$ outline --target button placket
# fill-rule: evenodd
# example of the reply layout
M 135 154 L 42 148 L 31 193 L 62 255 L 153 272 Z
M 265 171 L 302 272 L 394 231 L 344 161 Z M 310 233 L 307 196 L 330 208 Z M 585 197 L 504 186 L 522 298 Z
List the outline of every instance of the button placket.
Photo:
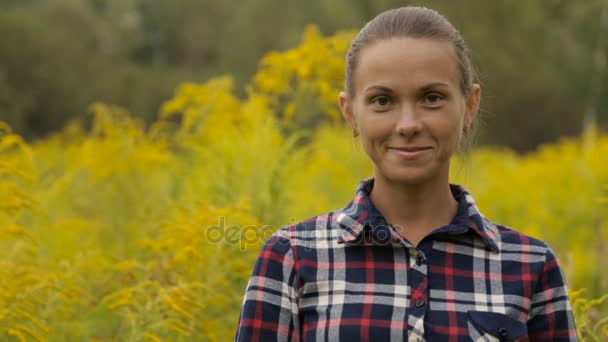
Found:
M 415 338 L 424 335 L 424 321 L 428 305 L 427 290 L 428 292 L 428 268 L 426 264 L 426 259 L 424 254 L 421 250 L 411 247 L 413 248 L 409 248 L 408 284 L 411 290 L 411 296 L 409 310 L 408 324 L 417 328 L 410 331 L 408 334 L 410 340 L 415 340 Z

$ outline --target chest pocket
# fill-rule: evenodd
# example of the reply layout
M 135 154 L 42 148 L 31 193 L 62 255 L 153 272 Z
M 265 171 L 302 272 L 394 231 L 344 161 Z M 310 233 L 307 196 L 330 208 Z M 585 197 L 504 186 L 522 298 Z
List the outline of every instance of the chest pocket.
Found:
M 473 341 L 529 341 L 526 324 L 501 313 L 494 312 L 468 311 L 468 327 L 470 336 Z

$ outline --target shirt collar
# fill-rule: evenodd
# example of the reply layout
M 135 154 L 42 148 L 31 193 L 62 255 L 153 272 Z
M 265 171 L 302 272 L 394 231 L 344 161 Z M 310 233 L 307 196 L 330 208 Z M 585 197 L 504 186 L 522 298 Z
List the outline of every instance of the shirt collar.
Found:
M 336 213 L 336 221 L 341 230 L 341 235 L 338 240 L 338 243 L 350 242 L 358 239 L 367 226 L 372 232 L 379 227 L 387 227 L 388 225 L 384 218 L 377 208 L 373 204 L 369 196 L 373 187 L 374 178 L 370 178 L 362 180 L 357 188 L 355 196 L 351 202 L 344 208 Z M 498 253 L 498 232 L 495 226 L 484 217 L 479 210 L 473 197 L 463 186 L 455 184 L 450 184 L 450 188 L 455 198 L 459 203 L 458 211 L 452 221 L 448 226 L 442 227 L 435 232 L 442 231 L 451 234 L 465 233 L 469 229 L 480 237 L 487 247 Z

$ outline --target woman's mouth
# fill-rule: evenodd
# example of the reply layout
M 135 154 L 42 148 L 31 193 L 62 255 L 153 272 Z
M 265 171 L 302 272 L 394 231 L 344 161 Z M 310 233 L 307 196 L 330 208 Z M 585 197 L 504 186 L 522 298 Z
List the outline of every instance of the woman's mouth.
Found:
M 417 147 L 389 147 L 388 149 L 393 152 L 394 152 L 402 158 L 406 159 L 411 160 L 417 159 L 423 156 L 432 149 L 432 147 L 420 146 L 421 147 L 415 146 Z

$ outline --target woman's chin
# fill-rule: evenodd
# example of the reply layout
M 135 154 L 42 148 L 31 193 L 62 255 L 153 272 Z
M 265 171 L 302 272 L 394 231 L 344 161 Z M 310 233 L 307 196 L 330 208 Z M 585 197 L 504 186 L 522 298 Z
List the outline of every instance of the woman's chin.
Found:
M 381 177 L 384 178 L 392 183 L 398 183 L 406 185 L 418 185 L 429 182 L 434 178 L 432 173 L 431 173 L 425 168 L 413 168 L 411 167 L 406 169 L 402 168 L 398 170 L 386 170 L 386 172 L 382 172 Z

